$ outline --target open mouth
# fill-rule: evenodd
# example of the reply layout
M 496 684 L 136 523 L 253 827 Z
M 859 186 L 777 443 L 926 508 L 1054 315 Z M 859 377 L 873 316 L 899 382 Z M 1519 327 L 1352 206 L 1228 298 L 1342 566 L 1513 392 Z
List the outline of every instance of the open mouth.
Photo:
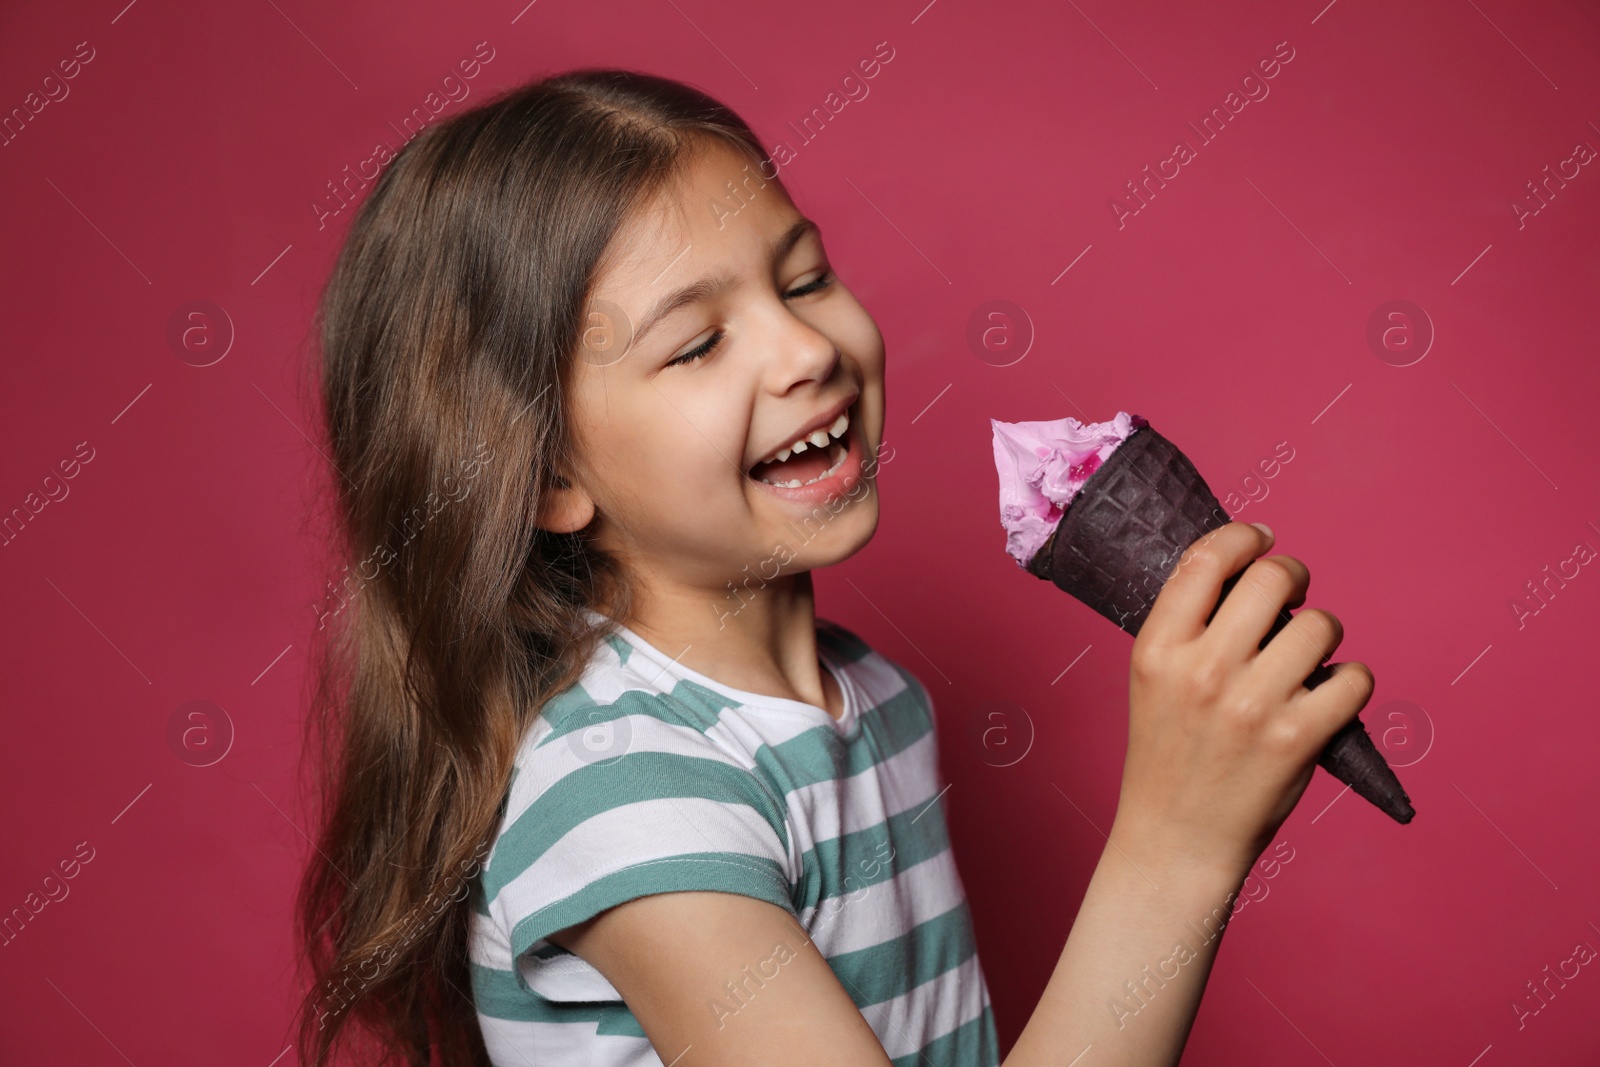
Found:
M 831 426 L 817 431 L 779 451 L 776 458 L 758 463 L 748 473 L 751 478 L 779 488 L 800 488 L 820 481 L 837 473 L 847 458 L 854 420 L 851 408 L 840 415 Z

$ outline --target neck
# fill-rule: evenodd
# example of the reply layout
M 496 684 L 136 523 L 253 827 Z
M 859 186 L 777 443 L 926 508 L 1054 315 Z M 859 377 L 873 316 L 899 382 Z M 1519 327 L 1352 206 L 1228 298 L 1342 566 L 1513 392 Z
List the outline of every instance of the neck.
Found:
M 665 586 L 647 579 L 635 582 L 634 610 L 625 624 L 676 661 L 734 688 L 797 700 L 825 708 L 831 707 L 816 650 L 814 588 L 809 570 L 761 582 L 750 582 L 727 597 L 699 588 Z

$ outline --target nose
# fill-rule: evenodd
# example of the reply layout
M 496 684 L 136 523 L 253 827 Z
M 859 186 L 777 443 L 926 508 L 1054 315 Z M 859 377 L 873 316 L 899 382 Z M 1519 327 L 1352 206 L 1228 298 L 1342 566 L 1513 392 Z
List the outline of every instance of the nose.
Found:
M 820 386 L 830 381 L 841 359 L 841 353 L 830 337 L 804 321 L 786 308 L 771 340 L 773 356 L 766 361 L 766 372 L 769 388 L 778 395 L 785 394 L 797 385 L 808 381 Z

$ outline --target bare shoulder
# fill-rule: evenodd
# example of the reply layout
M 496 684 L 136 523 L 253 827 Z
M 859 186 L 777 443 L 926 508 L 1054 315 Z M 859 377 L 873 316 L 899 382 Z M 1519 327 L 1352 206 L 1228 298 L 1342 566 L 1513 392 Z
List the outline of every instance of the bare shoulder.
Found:
M 597 968 L 624 998 L 663 1061 L 681 1067 L 732 1067 L 757 1062 L 781 1067 L 830 1063 L 879 1067 L 890 1062 L 879 1041 L 827 963 L 789 911 L 754 897 L 719 892 L 684 891 L 647 895 L 610 908 L 587 921 L 552 934 L 549 939 Z

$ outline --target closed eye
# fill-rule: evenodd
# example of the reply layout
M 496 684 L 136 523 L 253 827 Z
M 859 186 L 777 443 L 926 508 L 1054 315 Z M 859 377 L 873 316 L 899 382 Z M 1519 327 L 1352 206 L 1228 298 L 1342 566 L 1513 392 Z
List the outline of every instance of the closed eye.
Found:
M 725 332 L 719 328 L 702 344 L 669 361 L 666 365 L 670 366 L 690 363 L 710 354 L 725 337 Z M 801 297 L 828 288 L 836 281 L 836 277 L 830 269 L 813 282 L 785 293 L 785 299 Z

